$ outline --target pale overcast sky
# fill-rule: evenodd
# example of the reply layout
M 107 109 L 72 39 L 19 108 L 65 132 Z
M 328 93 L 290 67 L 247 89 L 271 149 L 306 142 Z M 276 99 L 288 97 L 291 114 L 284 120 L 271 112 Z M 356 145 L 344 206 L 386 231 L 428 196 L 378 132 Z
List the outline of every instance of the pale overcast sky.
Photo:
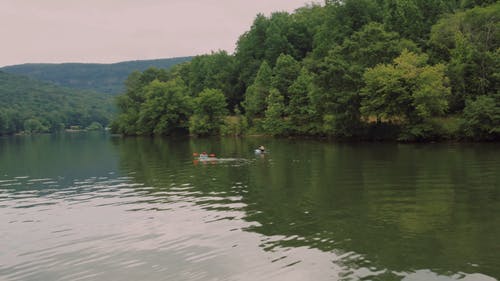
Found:
M 232 54 L 239 35 L 248 30 L 257 13 L 269 14 L 274 11 L 291 11 L 314 1 L 302 0 L 0 0 L 0 66 L 36 62 L 95 62 L 104 63 L 128 60 L 179 57 L 208 53 L 213 50 L 226 50 Z

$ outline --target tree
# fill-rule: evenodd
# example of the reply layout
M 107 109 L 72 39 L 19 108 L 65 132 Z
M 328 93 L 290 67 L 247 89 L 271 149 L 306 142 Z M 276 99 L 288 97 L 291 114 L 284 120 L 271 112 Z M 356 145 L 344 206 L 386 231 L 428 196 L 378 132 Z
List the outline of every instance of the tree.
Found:
M 243 105 L 247 117 L 252 118 L 263 115 L 266 107 L 265 100 L 269 94 L 270 86 L 271 88 L 272 71 L 268 63 L 265 60 L 261 65 L 258 72 L 253 84 L 249 86 L 245 94 L 245 99 Z
M 131 73 L 125 82 L 126 90 L 124 94 L 117 97 L 116 101 L 119 113 L 111 125 L 112 132 L 126 135 L 157 134 L 168 134 L 177 128 L 187 128 L 187 116 L 190 110 L 188 90 L 184 82 L 179 76 L 179 71 L 183 71 L 186 66 L 178 66 L 169 71 L 152 68 L 148 69 L 143 72 L 135 72 Z
M 288 42 L 287 33 L 287 22 L 289 15 L 283 12 L 281 13 L 273 13 L 270 20 L 270 24 L 266 31 L 266 39 L 264 43 L 264 47 L 265 51 L 264 58 L 267 61 L 273 66 L 280 54 L 293 54 L 293 49 L 292 45 Z
M 403 49 L 407 47 L 413 50 L 418 50 L 414 43 L 408 40 L 401 39 L 396 32 L 387 32 L 381 23 L 369 23 L 354 33 L 341 44 L 332 49 L 320 60 L 315 60 L 309 65 L 314 75 L 313 82 L 317 88 L 313 93 L 313 104 L 316 110 L 322 117 L 324 121 L 324 128 L 326 133 L 340 137 L 351 137 L 361 133 L 363 125 L 360 119 L 361 115 L 359 111 L 361 99 L 360 91 L 364 84 L 363 75 L 366 68 L 375 66 L 380 63 L 387 63 L 399 55 Z
M 324 20 L 322 25 L 314 37 L 314 48 L 313 52 L 315 57 L 318 58 L 326 56 L 329 50 L 340 44 L 347 38 L 367 24 L 371 22 L 382 22 L 382 12 L 381 8 L 377 2 L 372 0 L 354 0 L 338 1 L 334 1 L 325 1 L 324 14 L 325 12 Z
M 359 91 L 361 84 L 356 83 L 352 70 L 356 66 L 345 60 L 338 50 L 338 49 L 329 51 L 328 56 L 313 65 L 313 77 L 314 89 L 311 93 L 311 101 L 314 108 L 318 115 L 322 116 L 323 122 L 324 133 L 340 137 L 351 137 L 359 133 L 361 126 L 359 107 L 360 101 Z
M 383 24 L 375 22 L 370 22 L 362 27 L 360 30 L 354 33 L 350 37 L 345 39 L 341 46 L 336 49 L 336 52 L 340 54 L 354 66 L 353 68 L 359 76 L 360 81 L 362 81 L 362 75 L 365 69 L 369 67 L 373 67 L 381 63 L 389 63 L 400 54 L 405 49 L 418 53 L 419 49 L 414 42 L 407 39 L 401 38 L 399 34 L 395 32 L 387 31 Z
M 244 134 L 248 128 L 248 122 L 246 117 L 242 115 L 240 110 L 237 106 L 234 110 L 234 116 L 230 116 L 225 118 L 225 121 L 223 126 L 221 126 L 221 134 L 223 135 L 236 136 L 240 136 Z
M 184 82 L 179 77 L 165 82 L 154 80 L 144 88 L 146 100 L 141 106 L 137 122 L 138 134 L 148 135 L 152 134 L 157 135 L 168 135 L 178 129 L 182 130 L 188 128 L 188 117 L 191 111 L 191 98 L 186 94 L 187 88 Z
M 219 134 L 221 127 L 224 123 L 224 118 L 228 113 L 226 107 L 227 105 L 225 96 L 219 89 L 205 89 L 193 100 L 194 114 L 190 119 L 190 126 L 189 128 L 191 133 L 199 135 L 212 135 Z
M 385 0 L 384 13 L 384 23 L 389 30 L 397 32 L 403 37 L 411 40 L 417 43 L 421 47 L 425 49 L 431 28 L 438 20 L 442 15 L 453 12 L 457 7 L 456 1 L 442 0 Z
M 462 130 L 465 136 L 469 138 L 483 140 L 492 140 L 500 138 L 500 92 L 495 97 L 485 96 L 479 96 L 474 100 L 467 101 L 463 116 L 464 120 L 462 126 Z
M 139 113 L 141 105 L 146 99 L 143 89 L 149 82 L 142 78 L 143 73 L 134 70 L 128 77 L 125 82 L 125 86 L 126 90 L 124 94 L 116 97 L 116 103 L 119 113 L 111 125 L 111 132 L 127 135 L 134 135 L 138 133 L 137 123 L 139 118 Z
M 386 64 L 377 66 L 369 69 L 365 72 L 364 78 L 366 85 L 362 90 L 363 95 L 362 106 L 361 110 L 366 117 L 375 116 L 379 119 L 392 120 L 400 120 L 406 127 L 409 138 L 417 138 L 424 137 L 426 132 L 414 130 L 420 128 L 419 125 L 428 121 L 430 117 L 443 115 L 447 108 L 447 96 L 450 92 L 447 79 L 444 72 L 445 68 L 442 64 L 431 66 L 427 65 L 427 56 L 413 53 L 405 50 L 391 65 Z
M 88 126 L 87 125 L 86 130 L 91 131 L 101 131 L 105 128 L 98 122 L 93 122 Z
M 474 99 L 481 95 L 492 95 L 500 86 L 500 77 L 497 72 L 500 67 L 500 28 L 499 20 L 500 16 L 500 2 L 486 7 L 478 7 L 451 15 L 443 18 L 433 27 L 429 42 L 436 57 L 449 62 L 447 71 L 453 86 L 450 100 L 451 112 L 459 112 L 464 108 L 466 100 Z
M 195 96 L 205 89 L 211 88 L 214 89 L 220 89 L 226 97 L 229 103 L 229 109 L 231 109 L 241 101 L 241 96 L 238 96 L 236 87 L 237 81 L 236 63 L 234 57 L 229 55 L 224 51 L 217 52 L 212 52 L 211 54 L 196 56 L 189 64 L 189 72 L 187 78 L 187 83 L 190 89 L 191 95 Z
M 292 47 L 292 51 L 291 55 L 297 60 L 301 60 L 305 58 L 309 52 L 311 52 L 313 48 L 314 34 L 316 33 L 324 19 L 323 8 L 318 4 L 311 4 L 304 7 L 297 9 L 294 14 L 291 15 L 288 26 L 287 39 Z
M 424 17 L 415 0 L 387 0 L 384 9 L 385 13 L 384 18 L 384 24 L 387 26 L 389 30 L 397 32 L 406 38 L 409 38 L 419 43 L 422 43 L 425 34 Z
M 288 89 L 290 96 L 290 101 L 288 107 L 286 108 L 286 112 L 290 120 L 291 125 L 296 133 L 303 134 L 310 133 L 314 133 L 314 130 L 316 113 L 312 104 L 310 95 L 311 95 L 313 84 L 313 79 L 311 73 L 308 72 L 306 68 L 302 68 L 298 77 Z
M 238 80 L 239 86 L 242 90 L 244 94 L 245 89 L 251 85 L 264 59 L 265 50 L 264 46 L 266 39 L 266 34 L 269 24 L 269 20 L 262 14 L 258 14 L 254 20 L 250 30 L 241 35 L 238 40 L 236 45 L 235 56 L 237 67 L 239 74 Z
M 284 102 L 284 98 L 282 94 L 276 89 L 272 88 L 266 100 L 267 107 L 265 111 L 265 116 L 264 120 L 263 125 L 264 130 L 269 133 L 273 135 L 283 135 L 288 128 L 284 119 L 283 120 L 285 109 Z
M 48 130 L 48 128 L 44 126 L 43 125 L 38 119 L 34 118 L 29 118 L 31 119 L 27 119 L 24 123 L 24 130 L 25 132 L 30 134 L 34 133 L 38 133 L 47 132 Z
M 290 99 L 288 88 L 291 86 L 298 76 L 301 68 L 300 63 L 295 60 L 292 56 L 288 55 L 281 54 L 278 58 L 275 66 L 273 70 L 273 74 L 271 82 L 271 86 L 275 88 L 283 95 L 285 100 L 286 105 Z

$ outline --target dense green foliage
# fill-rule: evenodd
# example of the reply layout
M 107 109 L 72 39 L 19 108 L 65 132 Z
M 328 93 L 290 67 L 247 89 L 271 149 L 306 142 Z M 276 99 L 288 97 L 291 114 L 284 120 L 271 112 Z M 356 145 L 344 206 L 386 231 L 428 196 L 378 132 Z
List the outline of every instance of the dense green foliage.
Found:
M 224 118 L 228 112 L 226 108 L 227 107 L 224 94 L 220 90 L 214 89 L 204 89 L 194 100 L 194 113 L 190 120 L 190 132 L 199 135 L 219 134 L 221 127 L 224 123 Z
M 464 114 L 463 131 L 467 137 L 478 137 L 484 139 L 495 139 L 500 137 L 500 96 L 498 93 L 496 97 L 482 96 L 477 97 L 477 99 L 468 101 L 468 102 L 464 110 Z
M 245 99 L 243 105 L 246 112 L 247 117 L 251 119 L 255 117 L 262 117 L 264 112 L 266 108 L 266 104 L 265 99 L 269 95 L 271 86 L 272 71 L 267 62 L 265 60 L 261 65 L 257 73 L 257 75 L 254 81 L 247 89 L 245 95 Z
M 179 57 L 175 58 L 150 60 L 131 61 L 109 64 L 72 63 L 54 64 L 28 64 L 9 66 L 0 68 L 0 70 L 9 73 L 25 75 L 38 80 L 48 81 L 58 85 L 71 88 L 96 91 L 100 93 L 117 94 L 121 93 L 124 89 L 123 84 L 129 74 L 134 71 L 143 71 L 150 67 L 163 68 L 167 69 L 177 64 L 191 60 L 191 57 Z
M 423 126 L 433 117 L 443 115 L 448 105 L 446 99 L 449 94 L 450 90 L 447 86 L 448 82 L 444 75 L 444 65 L 439 64 L 434 66 L 427 65 L 427 57 L 423 55 L 417 55 L 405 50 L 399 57 L 394 60 L 394 64 L 390 65 L 381 64 L 367 70 L 364 76 L 366 86 L 362 89 L 363 97 L 361 110 L 368 116 L 376 116 L 377 120 L 385 119 L 390 120 L 398 119 L 405 129 L 400 139 L 411 140 L 424 138 L 431 133 L 426 131 L 428 126 Z
M 0 135 L 17 133 L 23 131 L 27 133 L 54 132 L 67 128 L 74 127 L 85 128 L 91 125 L 93 127 L 107 125 L 113 112 L 113 107 L 111 97 L 93 92 L 63 88 L 50 83 L 37 81 L 26 77 L 0 72 Z
M 411 141 L 453 138 L 498 140 L 500 128 L 499 84 L 500 76 L 500 4 L 495 1 L 395 0 L 327 0 L 324 5 L 307 5 L 291 14 L 284 12 L 273 13 L 269 17 L 259 14 L 248 31 L 240 36 L 234 55 L 218 52 L 196 57 L 191 61 L 164 73 L 146 72 L 134 75 L 149 83 L 155 79 L 163 81 L 182 80 L 185 88 L 184 96 L 191 101 L 192 108 L 183 113 L 191 116 L 191 131 L 206 135 L 224 133 L 230 127 L 240 132 L 250 124 L 249 133 L 263 133 L 275 135 L 311 135 L 353 139 L 395 139 Z M 129 88 L 124 96 L 120 97 L 122 116 L 115 124 L 118 132 L 129 134 L 159 134 L 151 126 L 143 127 L 138 116 L 152 114 L 145 111 L 144 105 L 153 101 L 146 95 L 147 87 L 147 82 L 134 89 Z M 210 103 L 213 109 L 227 105 L 227 110 L 239 116 L 229 124 L 218 119 L 209 125 L 208 117 L 200 115 L 200 93 L 217 95 Z M 172 127 L 188 127 L 183 120 Z M 151 73 L 157 73 L 154 78 L 149 79 Z M 153 114 L 162 113 L 158 108 Z M 245 110 L 240 116 L 239 108 Z
M 112 125 L 113 131 L 128 135 L 140 134 L 144 135 L 151 134 L 170 134 L 178 129 L 185 130 L 188 128 L 188 121 L 192 106 L 190 97 L 186 95 L 188 88 L 183 80 L 179 78 L 169 79 L 170 75 L 164 70 L 150 69 L 142 73 L 136 72 L 130 75 L 126 82 L 127 90 L 125 95 L 119 97 L 118 102 L 118 107 L 121 113 Z

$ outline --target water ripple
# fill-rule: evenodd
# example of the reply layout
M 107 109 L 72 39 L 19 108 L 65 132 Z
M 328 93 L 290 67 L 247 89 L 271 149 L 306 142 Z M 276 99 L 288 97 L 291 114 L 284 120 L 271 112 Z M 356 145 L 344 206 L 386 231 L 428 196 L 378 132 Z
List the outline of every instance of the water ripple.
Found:
M 496 280 L 478 272 L 485 269 L 484 264 L 473 262 L 478 255 L 485 261 L 495 261 L 498 257 L 495 250 L 496 239 L 491 239 L 488 255 L 464 249 L 465 233 L 477 234 L 474 249 L 481 249 L 481 237 L 480 232 L 495 231 L 494 218 L 499 208 L 491 201 L 499 195 L 496 188 L 498 160 L 460 162 L 473 172 L 465 178 L 460 165 L 449 176 L 438 163 L 431 169 L 417 161 L 393 164 L 398 160 L 373 158 L 335 161 L 342 151 L 324 151 L 331 157 L 315 156 L 325 162 L 316 163 L 298 151 L 299 155 L 261 158 L 194 165 L 189 158 L 170 160 L 172 154 L 153 151 L 142 159 L 135 154 L 118 170 L 94 172 L 95 176 L 68 176 L 35 177 L 23 172 L 17 176 L 0 176 L 0 279 L 8 281 L 17 280 L 303 280 Z M 471 257 L 467 264 L 462 263 L 464 259 L 452 258 L 447 261 L 451 268 L 463 268 L 466 272 L 426 266 L 429 262 L 420 260 L 419 252 L 432 251 L 437 248 L 435 264 L 444 264 L 440 257 Z M 453 222 L 473 216 L 470 224 L 444 225 L 444 220 Z M 491 202 L 480 206 L 470 205 L 464 198 L 476 202 Z M 407 266 L 398 268 L 402 259 Z M 473 181 L 482 185 L 470 185 Z

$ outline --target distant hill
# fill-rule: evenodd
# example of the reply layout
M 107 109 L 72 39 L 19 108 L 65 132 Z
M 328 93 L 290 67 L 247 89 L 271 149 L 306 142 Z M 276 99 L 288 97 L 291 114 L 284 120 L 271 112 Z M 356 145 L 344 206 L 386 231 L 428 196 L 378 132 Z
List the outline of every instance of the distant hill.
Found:
M 95 122 L 106 126 L 113 114 L 114 109 L 113 102 L 113 96 L 91 91 L 72 89 L 59 86 L 49 82 L 43 82 L 24 76 L 7 73 L 0 71 L 0 135 L 16 133 L 21 131 L 44 132 L 55 131 L 73 126 L 86 127 Z
M 57 85 L 77 89 L 91 90 L 102 93 L 113 94 L 117 94 L 122 92 L 124 88 L 124 82 L 128 75 L 134 71 L 143 71 L 151 67 L 167 69 L 175 65 L 191 60 L 193 57 L 180 57 L 164 59 L 131 61 L 109 64 L 66 63 L 58 64 L 26 64 L 9 66 L 0 68 L 0 70 L 8 73 L 25 75 L 38 80 L 49 81 Z

